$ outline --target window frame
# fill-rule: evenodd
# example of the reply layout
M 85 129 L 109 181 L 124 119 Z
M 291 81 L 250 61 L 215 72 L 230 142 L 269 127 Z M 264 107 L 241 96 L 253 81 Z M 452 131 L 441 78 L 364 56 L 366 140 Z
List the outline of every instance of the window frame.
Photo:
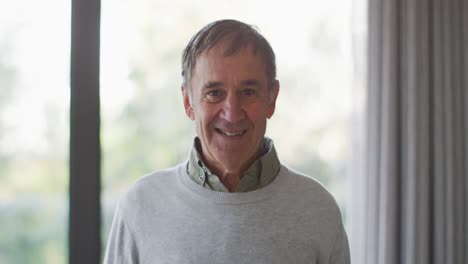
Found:
M 101 184 L 100 180 L 101 174 L 100 121 L 99 79 L 100 61 L 100 14 L 101 4 L 100 0 L 72 0 L 71 15 L 71 48 L 70 71 L 70 133 L 69 166 L 69 246 L 69 263 L 100 263 L 101 257 L 101 211 L 100 194 Z

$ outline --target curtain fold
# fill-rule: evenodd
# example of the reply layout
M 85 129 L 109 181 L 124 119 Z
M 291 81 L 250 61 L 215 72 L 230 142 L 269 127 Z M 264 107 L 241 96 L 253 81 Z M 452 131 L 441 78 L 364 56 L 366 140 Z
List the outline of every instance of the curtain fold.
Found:
M 351 227 L 351 244 L 354 263 L 385 264 L 404 263 L 439 264 L 468 263 L 468 77 L 468 0 L 369 0 L 367 115 L 363 175 L 356 175 L 355 192 L 361 192 L 353 206 L 355 219 Z

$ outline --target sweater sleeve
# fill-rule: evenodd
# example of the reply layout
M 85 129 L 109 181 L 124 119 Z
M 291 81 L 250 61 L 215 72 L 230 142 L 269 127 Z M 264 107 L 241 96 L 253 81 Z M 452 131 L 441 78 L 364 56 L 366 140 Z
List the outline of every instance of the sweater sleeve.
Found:
M 337 229 L 337 233 L 336 237 L 335 242 L 332 246 L 333 246 L 330 257 L 329 264 L 349 264 L 350 262 L 350 254 L 348 241 L 346 233 L 343 224 L 340 220 Z
M 139 263 L 134 239 L 130 230 L 126 222 L 125 221 L 125 217 L 122 209 L 119 204 L 116 210 L 112 224 L 110 233 L 106 249 L 104 260 L 104 264 L 135 264 Z

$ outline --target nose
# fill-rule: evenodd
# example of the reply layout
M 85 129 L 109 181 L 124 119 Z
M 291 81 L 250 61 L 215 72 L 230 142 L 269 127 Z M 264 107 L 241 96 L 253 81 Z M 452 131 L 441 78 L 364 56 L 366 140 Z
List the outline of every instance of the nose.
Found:
M 244 119 L 246 115 L 242 104 L 241 99 L 238 95 L 234 93 L 230 93 L 224 100 L 220 117 L 227 121 L 232 123 L 236 123 Z

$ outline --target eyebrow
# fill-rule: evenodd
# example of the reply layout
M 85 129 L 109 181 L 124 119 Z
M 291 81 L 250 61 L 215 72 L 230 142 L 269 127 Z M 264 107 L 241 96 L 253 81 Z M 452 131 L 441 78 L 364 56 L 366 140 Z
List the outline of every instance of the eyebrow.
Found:
M 223 86 L 223 83 L 218 81 L 209 81 L 202 87 L 206 89 L 207 88 L 214 88 Z
M 206 89 L 221 87 L 225 84 L 224 83 L 219 81 L 208 81 L 208 82 L 204 84 L 203 88 Z M 261 86 L 261 82 L 259 80 L 253 79 L 249 79 L 241 81 L 241 85 L 244 86 Z
M 255 79 L 248 79 L 243 81 L 240 83 L 244 86 L 261 86 L 261 85 L 260 81 L 259 81 Z

